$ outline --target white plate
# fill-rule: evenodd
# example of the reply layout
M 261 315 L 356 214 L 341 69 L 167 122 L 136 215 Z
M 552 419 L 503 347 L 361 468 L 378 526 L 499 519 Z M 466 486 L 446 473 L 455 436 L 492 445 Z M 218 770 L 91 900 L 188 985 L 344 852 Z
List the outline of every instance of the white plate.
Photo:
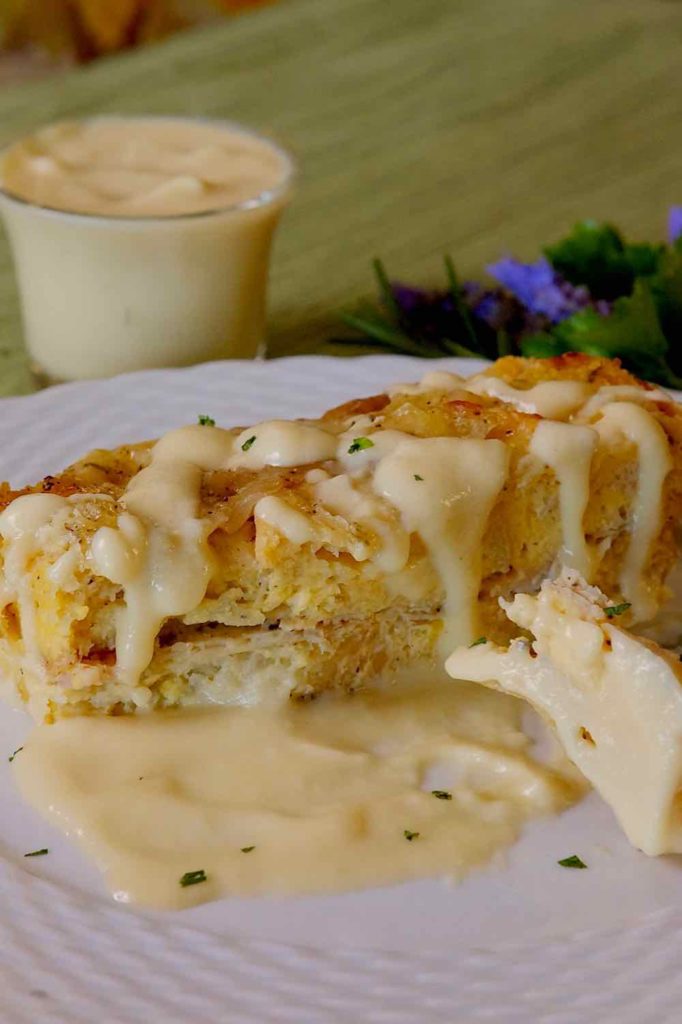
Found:
M 506 859 L 453 888 L 436 881 L 323 898 L 230 900 L 164 916 L 114 905 L 104 891 L 98 874 L 70 844 L 17 799 L 8 770 L 0 769 L 0 1020 L 15 1023 L 39 1021 L 189 1024 L 213 1022 L 320 1024 L 464 1024 L 486 1021 L 544 1024 L 677 1022 L 681 1019 L 682 977 L 678 962 L 682 927 L 682 877 L 678 858 L 651 860 L 627 847 L 607 809 L 593 795 L 563 816 L 532 825 Z M 357 359 L 302 357 L 269 362 L 227 362 L 178 371 L 151 371 L 106 381 L 75 384 L 0 402 L 0 475 L 19 485 L 62 467 L 89 449 L 152 436 L 206 413 L 225 426 L 279 416 L 313 415 L 350 397 L 377 392 L 391 382 L 419 378 L 426 364 L 408 357 L 374 356 Z M 0 750 L 10 754 L 29 726 L 23 713 L 1 710 Z M 555 861 L 576 852 L 590 865 L 587 871 L 563 871 Z M 468 373 L 481 366 L 473 360 L 442 360 L 438 364 Z M 23 852 L 49 845 L 50 857 L 26 862 Z

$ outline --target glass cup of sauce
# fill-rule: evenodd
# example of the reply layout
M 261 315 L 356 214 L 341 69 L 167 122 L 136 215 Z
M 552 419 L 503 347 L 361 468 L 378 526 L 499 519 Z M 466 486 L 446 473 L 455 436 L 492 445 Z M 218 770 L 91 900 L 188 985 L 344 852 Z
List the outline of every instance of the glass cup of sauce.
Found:
M 102 377 L 139 369 L 185 365 L 230 357 L 253 358 L 263 346 L 269 256 L 274 230 L 291 194 L 294 166 L 290 156 L 271 141 L 235 124 L 200 119 L 151 117 L 102 117 L 48 126 L 6 148 L 0 155 L 0 204 L 14 257 L 27 350 L 37 377 L 45 382 Z

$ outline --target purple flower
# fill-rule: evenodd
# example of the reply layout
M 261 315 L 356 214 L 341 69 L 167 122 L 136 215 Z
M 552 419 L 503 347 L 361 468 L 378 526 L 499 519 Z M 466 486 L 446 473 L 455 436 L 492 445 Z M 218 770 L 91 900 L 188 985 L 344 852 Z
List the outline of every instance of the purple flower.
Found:
M 589 295 L 585 287 L 572 285 L 555 272 L 548 260 L 543 257 L 531 264 L 526 264 L 511 257 L 505 257 L 487 267 L 488 272 L 505 288 L 509 291 L 531 312 L 545 316 L 552 322 L 556 323 L 569 317 L 589 304 Z
M 409 315 L 417 309 L 430 301 L 430 294 L 425 290 L 408 286 L 398 282 L 396 282 L 391 285 L 392 292 L 397 305 L 403 314 Z
M 682 234 L 682 206 L 673 206 L 669 208 L 668 221 L 668 235 L 670 244 L 674 244 Z

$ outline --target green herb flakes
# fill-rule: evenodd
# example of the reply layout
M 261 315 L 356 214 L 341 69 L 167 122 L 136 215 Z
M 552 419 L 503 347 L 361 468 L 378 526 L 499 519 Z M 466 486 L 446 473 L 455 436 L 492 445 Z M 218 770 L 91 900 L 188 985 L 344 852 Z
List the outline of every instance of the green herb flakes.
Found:
M 470 648 L 487 643 L 487 637 L 482 636 L 473 641 L 469 646 Z
M 410 842 L 420 837 L 420 832 L 411 831 L 406 828 L 403 833 L 406 840 Z
M 354 439 L 348 449 L 348 454 L 354 454 L 362 450 L 368 449 L 374 446 L 374 442 L 370 438 L 364 437 L 359 437 Z
M 256 435 L 253 435 L 244 442 L 241 446 L 242 451 L 247 452 L 252 446 L 256 440 Z
M 420 482 L 422 482 L 424 479 L 421 475 L 417 474 L 414 474 L 414 480 Z
M 607 617 L 612 618 L 623 614 L 630 609 L 632 603 L 626 602 L 621 603 L 621 604 L 605 607 L 604 611 Z
M 213 427 L 216 425 L 216 421 L 211 417 L 201 413 L 198 417 L 198 424 L 202 426 L 209 426 Z
M 14 751 L 8 758 L 8 762 L 11 763 L 15 758 L 17 754 L 23 750 L 23 745 L 15 750 Z
M 251 845 L 251 846 L 242 847 L 240 852 L 245 853 L 249 853 L 255 849 L 255 845 Z
M 557 862 L 560 866 L 567 868 L 580 869 L 586 869 L 587 865 L 583 862 L 581 858 L 574 854 L 562 859 Z
M 448 801 L 452 800 L 452 795 L 450 792 L 441 790 L 434 790 L 430 792 L 436 799 Z
M 187 872 L 180 878 L 179 883 L 181 887 L 187 887 L 207 881 L 207 877 L 204 869 L 201 869 Z
M 24 857 L 34 857 L 46 855 L 50 852 L 48 848 L 42 848 L 34 851 L 28 852 L 24 854 Z

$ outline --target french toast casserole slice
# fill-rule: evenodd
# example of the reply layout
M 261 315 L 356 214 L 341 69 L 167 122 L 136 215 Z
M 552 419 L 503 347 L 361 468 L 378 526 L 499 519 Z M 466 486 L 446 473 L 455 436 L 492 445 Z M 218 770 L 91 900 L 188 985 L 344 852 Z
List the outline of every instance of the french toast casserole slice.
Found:
M 575 568 L 616 602 L 626 603 L 625 622 L 650 620 L 667 597 L 666 578 L 676 559 L 682 495 L 682 409 L 665 393 L 632 377 L 616 362 L 572 354 L 547 360 L 505 357 L 471 380 L 434 372 L 417 385 L 395 385 L 389 393 L 349 402 L 314 421 L 269 422 L 231 430 L 198 423 L 151 442 L 92 452 L 71 467 L 19 492 L 0 484 L 0 680 L 39 720 L 80 713 L 122 713 L 149 708 L 309 697 L 327 689 L 353 690 L 422 661 L 440 662 L 456 643 L 509 639 L 509 623 L 498 602 L 520 592 L 532 592 L 562 568 Z

